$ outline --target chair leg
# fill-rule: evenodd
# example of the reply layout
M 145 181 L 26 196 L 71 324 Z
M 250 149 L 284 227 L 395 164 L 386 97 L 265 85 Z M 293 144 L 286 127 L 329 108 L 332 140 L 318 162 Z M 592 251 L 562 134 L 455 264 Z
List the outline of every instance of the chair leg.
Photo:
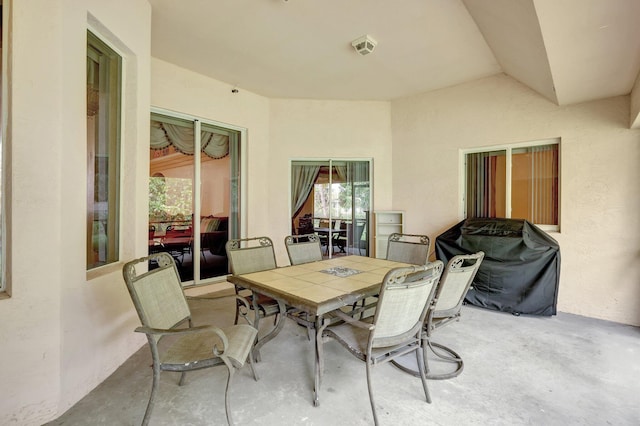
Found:
M 429 338 L 427 345 L 431 352 L 439 358 L 444 361 L 456 364 L 455 370 L 446 373 L 436 374 L 430 374 L 427 365 L 427 378 L 433 380 L 442 380 L 456 377 L 461 374 L 464 368 L 464 363 L 461 357 L 453 350 L 443 345 L 431 341 Z M 425 349 L 425 360 L 427 356 L 426 346 Z
M 229 374 L 228 375 L 227 385 L 225 391 L 225 408 L 227 421 L 230 426 L 234 424 L 233 422 L 231 409 L 230 406 L 229 392 L 234 374 L 234 368 L 230 361 L 225 357 L 221 357 L 228 369 Z
M 152 387 L 149 400 L 144 416 L 142 423 L 142 426 L 148 425 L 155 400 L 156 392 L 159 385 L 160 368 L 154 364 L 153 368 L 153 372 Z
M 186 371 L 183 371 L 181 374 L 181 376 L 179 382 L 179 386 L 183 386 L 185 382 L 186 376 Z
M 255 381 L 258 381 L 259 379 L 254 364 L 254 359 L 252 351 L 251 350 L 248 356 L 249 365 Z
M 430 371 L 428 363 L 428 355 L 427 348 L 431 347 L 428 335 L 427 338 L 423 338 L 421 343 L 423 356 L 424 364 L 425 375 L 429 375 Z
M 311 325 L 307 325 L 307 333 L 308 341 L 312 341 L 314 336 L 315 332 L 312 326 Z
M 427 403 L 432 403 L 428 388 L 425 369 L 426 369 L 425 354 L 421 347 L 416 349 L 416 355 L 418 367 Z
M 374 425 L 379 425 L 378 421 L 372 389 L 371 374 L 371 365 L 370 361 L 367 356 L 366 364 L 366 368 L 367 384 L 370 401 L 371 406 L 374 420 Z
M 234 321 L 234 325 L 236 325 L 238 324 L 238 320 L 240 315 L 240 308 L 237 299 L 236 300 L 236 312 Z

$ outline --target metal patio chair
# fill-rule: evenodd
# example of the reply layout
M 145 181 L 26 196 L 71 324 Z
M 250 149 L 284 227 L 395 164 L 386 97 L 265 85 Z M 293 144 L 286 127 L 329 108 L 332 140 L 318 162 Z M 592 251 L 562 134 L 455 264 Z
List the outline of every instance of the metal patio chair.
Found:
M 423 328 L 428 309 L 432 302 L 436 286 L 442 272 L 443 265 L 440 260 L 427 265 L 397 268 L 393 269 L 386 274 L 380 292 L 376 312 L 371 322 L 359 321 L 339 310 L 332 311 L 330 317 L 325 320 L 319 331 L 321 338 L 317 339 L 319 383 L 324 366 L 322 347 L 324 338 L 334 339 L 347 349 L 351 354 L 366 363 L 366 372 L 369 396 L 375 424 L 378 425 L 378 421 L 372 387 L 371 369 L 376 365 L 392 361 L 396 358 L 413 352 L 416 356 L 426 401 L 430 404 L 431 400 L 427 385 L 423 355 Z M 344 323 L 331 326 L 335 318 L 341 319 Z
M 306 234 L 302 235 L 288 235 L 284 240 L 288 255 L 291 265 L 297 265 L 322 260 L 322 250 L 319 236 L 316 234 Z
M 386 259 L 415 265 L 424 265 L 428 263 L 428 259 L 430 247 L 430 240 L 428 236 L 416 234 L 393 233 L 388 236 L 388 241 Z M 378 295 L 372 297 L 369 301 L 363 300 L 362 307 L 375 307 L 375 300 Z M 370 315 L 367 311 L 363 309 L 363 315 Z M 354 303 L 354 310 L 356 306 Z
M 238 275 L 264 271 L 277 268 L 274 249 L 272 240 L 267 236 L 238 239 L 232 239 L 227 242 L 225 247 L 232 275 Z M 249 300 L 251 309 L 254 313 L 254 323 L 259 330 L 259 319 L 274 316 L 274 328 L 264 336 L 258 338 L 254 351 L 255 358 L 260 361 L 260 354 L 259 349 L 266 343 L 278 334 L 284 325 L 278 316 L 286 314 L 286 307 L 282 302 L 261 294 L 252 292 L 236 285 L 235 289 L 237 294 Z M 235 323 L 237 323 L 240 317 L 249 314 L 244 311 L 245 306 L 237 302 Z
M 424 333 L 425 367 L 428 379 L 439 380 L 452 378 L 457 376 L 463 371 L 464 365 L 463 361 L 459 354 L 452 349 L 433 341 L 432 336 L 435 331 L 452 322 L 459 321 L 464 300 L 484 257 L 484 253 L 482 251 L 469 255 L 457 255 L 450 259 L 437 286 L 433 305 L 428 312 L 424 327 Z M 440 360 L 455 364 L 455 369 L 442 373 L 434 373 L 429 371 L 427 347 Z M 417 377 L 419 372 L 411 366 L 409 367 L 405 364 L 394 363 L 397 367 Z
M 148 425 L 160 381 L 160 371 L 182 372 L 179 383 L 182 387 L 187 372 L 224 364 L 229 372 L 225 393 L 225 406 L 227 422 L 233 424 L 229 398 L 229 390 L 236 370 L 242 368 L 248 357 L 254 378 L 258 380 L 249 354 L 251 351 L 258 331 L 251 325 L 244 324 L 221 328 L 211 325 L 193 326 L 189 307 L 187 303 L 173 257 L 167 253 L 161 252 L 126 263 L 123 268 L 123 276 L 142 325 L 134 330 L 147 335 L 153 361 L 153 377 L 152 388 L 142 424 Z M 170 344 L 166 349 L 159 347 L 160 342 L 168 335 Z M 146 271 L 151 260 L 157 268 Z M 141 274 L 136 268 L 141 268 Z
M 298 265 L 323 260 L 320 238 L 317 234 L 306 234 L 304 235 L 290 235 L 284 238 L 285 245 L 291 265 Z M 301 312 L 297 309 L 289 308 L 287 314 L 290 318 L 299 324 L 307 327 L 308 335 L 308 339 L 312 340 L 315 327 L 315 318 L 308 318 L 306 313 Z
M 430 240 L 428 236 L 416 234 L 392 233 L 388 239 L 387 254 L 386 259 L 390 260 L 418 265 L 425 265 L 428 261 L 430 246 Z

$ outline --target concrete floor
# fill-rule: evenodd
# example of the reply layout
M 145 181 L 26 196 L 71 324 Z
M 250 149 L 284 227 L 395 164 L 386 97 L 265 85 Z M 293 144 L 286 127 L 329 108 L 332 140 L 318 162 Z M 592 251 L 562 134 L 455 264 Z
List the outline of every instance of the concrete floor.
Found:
M 561 313 L 553 317 L 517 316 L 464 306 L 462 320 L 438 331 L 434 340 L 456 349 L 465 361 L 465 370 L 456 378 L 444 381 L 428 381 L 433 403 L 425 403 L 420 381 L 388 364 L 373 368 L 373 384 L 381 425 L 640 425 L 640 328 Z M 255 383 L 247 366 L 237 374 L 231 393 L 234 421 L 239 425 L 371 425 L 373 421 L 367 391 L 364 365 L 335 342 L 325 343 L 325 369 L 318 408 L 312 405 L 313 373 L 313 346 L 307 339 L 305 329 L 287 319 L 284 331 L 262 349 L 262 362 L 256 365 L 261 380 Z M 151 358 L 146 344 L 98 387 L 50 425 L 140 425 L 148 399 L 151 382 Z M 190 373 L 185 386 L 179 388 L 176 373 L 163 373 L 159 393 L 151 421 L 151 425 L 188 425 L 225 424 L 224 397 L 226 368 L 219 367 Z M 234 312 L 233 299 L 224 297 L 215 299 L 190 299 L 196 325 L 213 321 L 220 326 L 232 323 Z

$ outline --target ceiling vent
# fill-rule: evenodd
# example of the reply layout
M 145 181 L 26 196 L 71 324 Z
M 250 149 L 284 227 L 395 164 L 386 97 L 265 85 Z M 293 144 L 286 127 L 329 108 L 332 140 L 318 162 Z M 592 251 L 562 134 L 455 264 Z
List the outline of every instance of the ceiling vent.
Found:
M 352 45 L 359 54 L 363 56 L 373 52 L 377 44 L 378 43 L 368 35 L 365 35 L 353 41 L 352 40 Z

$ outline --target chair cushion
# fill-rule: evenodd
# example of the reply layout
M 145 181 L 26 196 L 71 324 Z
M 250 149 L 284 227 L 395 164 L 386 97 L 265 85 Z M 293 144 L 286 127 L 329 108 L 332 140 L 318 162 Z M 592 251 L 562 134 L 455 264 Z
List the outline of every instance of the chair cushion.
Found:
M 219 337 L 213 332 L 204 332 L 200 333 L 192 333 L 176 338 L 174 342 L 160 357 L 162 364 L 193 364 L 217 358 L 213 352 L 213 348 L 217 345 L 219 349 L 222 349 L 222 343 Z M 237 369 L 243 366 L 251 349 L 257 333 L 256 329 L 251 326 L 243 324 L 228 327 L 223 329 L 229 344 L 224 353 L 231 361 Z
M 220 224 L 220 220 L 219 218 L 211 217 L 206 217 L 201 220 L 201 225 L 200 229 L 202 233 L 217 231 Z
M 200 231 L 201 233 L 205 233 L 217 231 L 227 231 L 228 227 L 228 217 L 206 216 L 201 218 L 201 222 Z
M 364 361 L 366 360 L 366 354 L 369 335 L 369 331 L 364 329 L 352 326 L 346 322 L 342 324 L 331 326 L 324 330 L 323 336 L 329 336 L 338 341 L 350 351 L 356 357 Z M 381 357 L 386 354 L 392 353 L 398 349 L 405 348 L 405 344 L 394 345 L 372 348 L 371 354 L 373 363 L 377 362 L 377 358 Z M 367 318 L 361 322 L 371 322 L 373 318 Z

